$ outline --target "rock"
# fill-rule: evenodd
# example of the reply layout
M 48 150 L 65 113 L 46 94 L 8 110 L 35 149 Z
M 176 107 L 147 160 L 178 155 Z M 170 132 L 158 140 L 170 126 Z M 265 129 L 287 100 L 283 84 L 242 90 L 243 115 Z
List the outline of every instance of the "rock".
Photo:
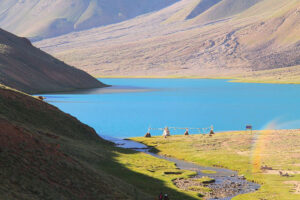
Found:
M 245 180 L 246 179 L 244 175 L 240 175 L 242 176 L 239 176 L 239 179 Z
M 164 172 L 164 174 L 169 175 L 171 174 L 178 175 L 183 173 L 179 171 L 180 172 Z
M 42 101 L 46 98 L 42 96 L 38 96 L 38 99 Z
M 150 132 L 147 132 L 145 136 L 146 138 L 150 138 L 151 136 Z

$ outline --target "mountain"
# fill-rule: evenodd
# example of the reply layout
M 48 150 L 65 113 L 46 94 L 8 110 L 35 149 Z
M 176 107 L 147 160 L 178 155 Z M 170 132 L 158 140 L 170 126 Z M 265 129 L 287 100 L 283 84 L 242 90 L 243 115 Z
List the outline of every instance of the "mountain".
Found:
M 33 44 L 49 53 L 96 76 L 188 76 L 209 77 L 234 76 L 246 74 L 253 71 L 268 70 L 300 65 L 300 0 L 181 0 L 161 10 L 116 24 L 69 34 L 54 38 L 41 41 Z
M 127 176 L 133 178 L 135 174 L 116 162 L 114 153 L 120 151 L 110 143 L 99 137 L 93 129 L 81 123 L 77 119 L 42 101 L 25 94 L 10 89 L 4 86 L 0 86 L 0 166 L 1 170 L 0 175 L 1 180 L 0 187 L 0 199 L 20 199 L 24 200 L 55 199 L 68 200 L 66 199 L 81 200 L 118 199 L 134 199 L 139 191 L 142 200 L 151 199 L 148 194 L 141 192 L 132 185 L 119 178 L 114 175 L 114 171 L 118 170 Z
M 165 7 L 179 0 L 94 0 L 22 0 L 6 0 L 4 1 L 0 1 L 0 27 L 20 36 L 27 37 L 33 40 L 38 40 L 44 38 L 52 37 L 75 31 L 82 30 L 114 23 L 126 20 L 142 14 L 154 11 Z
M 83 89 L 104 87 L 105 85 L 89 75 L 87 73 L 70 66 L 45 53 L 33 46 L 29 40 L 25 38 L 21 38 L 0 29 L 0 83 L 10 87 L 15 88 L 24 92 L 31 93 L 53 92 L 64 91 L 69 91 L 77 89 Z
M 202 22 L 215 21 L 221 19 L 227 18 L 246 10 L 262 0 L 199 0 L 197 1 L 191 1 L 185 6 L 177 12 L 171 16 L 168 20 L 175 21 L 182 20 L 186 20 L 196 18 L 198 22 Z

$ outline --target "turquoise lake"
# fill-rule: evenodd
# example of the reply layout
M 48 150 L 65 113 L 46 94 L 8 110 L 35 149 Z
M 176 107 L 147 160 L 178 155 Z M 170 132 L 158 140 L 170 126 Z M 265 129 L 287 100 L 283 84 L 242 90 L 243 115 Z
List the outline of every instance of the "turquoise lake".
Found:
M 144 136 L 148 128 L 179 127 L 206 128 L 213 125 L 215 131 L 244 130 L 247 124 L 251 124 L 254 129 L 264 129 L 268 125 L 269 128 L 285 129 L 290 128 L 300 128 L 300 85 L 259 84 L 249 83 L 231 83 L 226 80 L 186 79 L 101 79 L 101 81 L 107 84 L 113 85 L 113 87 L 66 94 L 50 94 L 44 95 L 48 102 L 56 106 L 65 112 L 71 114 L 83 122 L 94 128 L 99 134 L 118 138 L 122 138 L 138 136 Z M 183 134 L 184 130 L 171 130 L 171 134 Z M 150 133 L 153 135 L 162 135 L 161 131 L 155 130 Z M 196 130 L 191 130 L 190 133 L 194 134 L 201 133 Z

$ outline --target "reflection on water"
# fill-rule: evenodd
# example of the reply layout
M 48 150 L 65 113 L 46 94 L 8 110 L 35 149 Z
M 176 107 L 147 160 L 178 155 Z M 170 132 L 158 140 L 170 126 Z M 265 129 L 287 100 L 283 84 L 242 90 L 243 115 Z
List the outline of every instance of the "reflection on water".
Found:
M 193 127 L 204 128 L 213 125 L 216 131 L 231 130 L 240 130 L 245 129 L 245 124 L 252 124 L 254 129 L 260 129 L 268 122 L 276 118 L 282 121 L 290 121 L 294 123 L 281 123 L 280 128 L 299 128 L 300 125 L 297 120 L 300 119 L 300 85 L 257 84 L 249 83 L 230 83 L 224 80 L 178 79 L 102 79 L 107 84 L 114 85 L 114 87 L 70 93 L 45 95 L 48 102 L 73 115 L 83 122 L 95 128 L 98 133 L 115 137 L 123 137 L 144 136 L 149 127 L 161 128 L 166 126 L 173 127 Z M 152 131 L 151 135 L 161 135 L 161 131 Z M 183 134 L 183 132 L 177 131 L 170 134 Z M 190 132 L 195 134 L 199 132 Z

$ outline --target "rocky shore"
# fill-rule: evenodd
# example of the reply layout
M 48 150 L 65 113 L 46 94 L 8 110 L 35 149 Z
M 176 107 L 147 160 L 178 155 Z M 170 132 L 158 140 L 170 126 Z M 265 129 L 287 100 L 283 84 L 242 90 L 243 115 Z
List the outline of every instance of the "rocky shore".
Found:
M 242 177 L 225 177 L 221 178 L 219 177 L 215 179 L 214 179 L 210 177 L 211 181 L 199 181 L 200 176 L 196 176 L 196 177 L 186 179 L 180 178 L 173 181 L 176 186 L 181 189 L 186 190 L 192 191 L 199 192 L 199 196 L 203 196 L 206 199 L 211 200 L 220 199 L 224 200 L 228 200 L 237 195 L 237 194 L 253 192 L 259 188 L 257 188 L 249 186 L 249 182 L 247 181 Z

